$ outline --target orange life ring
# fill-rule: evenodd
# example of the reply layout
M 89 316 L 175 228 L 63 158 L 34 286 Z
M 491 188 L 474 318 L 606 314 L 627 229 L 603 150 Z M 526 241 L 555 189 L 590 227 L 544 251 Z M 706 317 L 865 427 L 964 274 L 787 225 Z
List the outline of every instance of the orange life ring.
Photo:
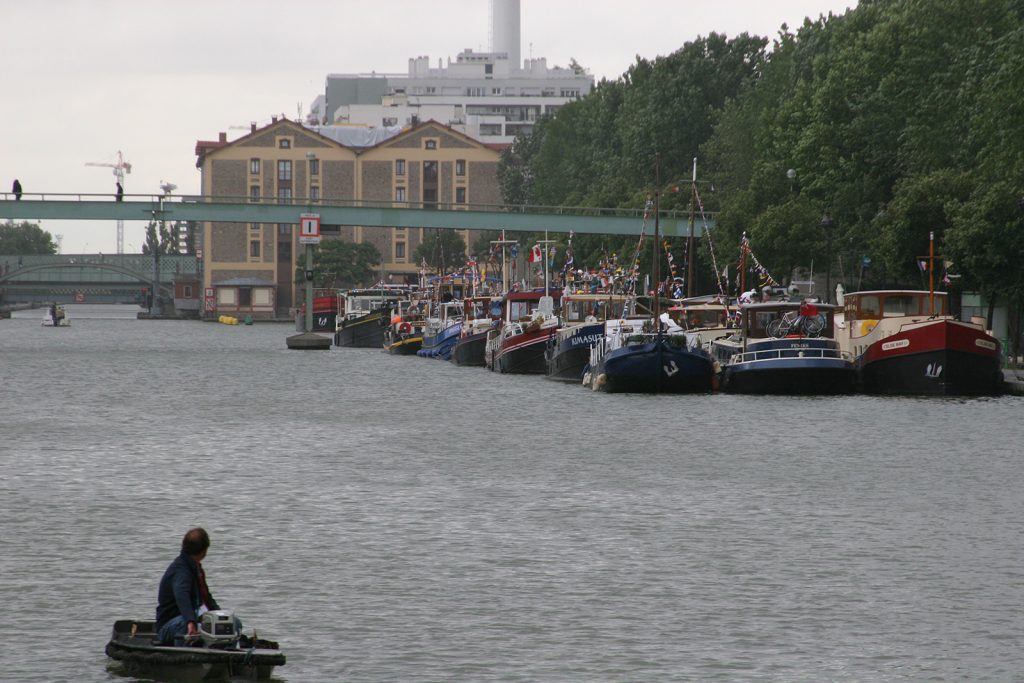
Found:
M 411 330 L 411 325 L 407 322 L 402 322 L 398 329 L 400 333 L 404 334 L 408 334 Z

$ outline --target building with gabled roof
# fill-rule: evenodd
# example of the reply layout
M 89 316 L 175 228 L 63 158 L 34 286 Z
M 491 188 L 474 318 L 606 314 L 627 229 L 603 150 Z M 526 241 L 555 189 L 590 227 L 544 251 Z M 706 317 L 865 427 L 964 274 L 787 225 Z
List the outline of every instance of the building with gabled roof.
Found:
M 200 141 L 196 143 L 197 166 L 201 172 L 201 193 L 206 198 L 236 201 L 310 204 L 369 200 L 416 207 L 467 208 L 470 204 L 501 204 L 501 195 L 497 177 L 499 150 L 434 121 L 422 122 L 363 147 L 344 145 L 331 136 L 289 120 L 274 118 L 265 128 L 252 127 L 247 135 L 229 142 L 223 132 L 217 141 Z M 295 224 L 250 224 L 205 222 L 202 229 L 202 267 L 206 316 L 287 317 L 302 304 L 303 290 L 295 285 L 295 270 L 303 257 Z M 423 240 L 423 229 L 321 224 L 322 238 L 372 243 L 382 255 L 379 273 L 393 282 L 414 282 L 419 270 L 411 255 Z M 462 231 L 467 245 L 471 244 L 471 231 Z

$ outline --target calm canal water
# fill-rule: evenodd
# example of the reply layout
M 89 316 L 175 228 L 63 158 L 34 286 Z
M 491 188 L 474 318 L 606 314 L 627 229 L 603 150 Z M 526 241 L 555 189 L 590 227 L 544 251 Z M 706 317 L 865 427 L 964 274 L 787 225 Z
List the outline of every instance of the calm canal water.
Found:
M 0 681 L 124 681 L 103 653 L 114 619 L 152 616 L 157 584 L 188 526 L 210 529 L 213 546 L 205 564 L 214 595 L 264 637 L 280 641 L 289 659 L 275 678 L 293 683 L 351 681 L 1011 681 L 1024 677 L 1024 481 L 1022 399 L 763 398 L 730 396 L 656 397 L 600 394 L 534 377 L 504 376 L 420 358 L 395 358 L 374 350 L 288 351 L 289 326 L 135 321 L 133 308 L 70 307 L 73 328 L 42 328 L 36 310 L 0 322 L 0 582 L 5 609 L 0 624 Z

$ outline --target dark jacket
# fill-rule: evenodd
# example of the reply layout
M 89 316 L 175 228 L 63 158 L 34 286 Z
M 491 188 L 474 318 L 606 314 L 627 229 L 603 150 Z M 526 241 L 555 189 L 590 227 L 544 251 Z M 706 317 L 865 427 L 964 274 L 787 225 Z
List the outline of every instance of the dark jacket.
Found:
M 191 556 L 183 552 L 168 566 L 160 582 L 158 594 L 158 604 L 156 610 L 156 627 L 158 631 L 166 623 L 178 615 L 184 616 L 186 621 L 198 621 L 196 612 L 201 603 L 201 595 L 199 566 Z M 220 608 L 213 596 L 208 591 L 207 609 L 216 610 Z

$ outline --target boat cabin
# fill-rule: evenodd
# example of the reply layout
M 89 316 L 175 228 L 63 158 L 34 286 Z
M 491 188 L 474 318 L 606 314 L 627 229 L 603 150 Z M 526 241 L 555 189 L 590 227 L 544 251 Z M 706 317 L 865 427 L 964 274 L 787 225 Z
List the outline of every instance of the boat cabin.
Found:
M 511 292 L 505 296 L 506 320 L 511 321 L 527 321 L 532 319 L 534 312 L 540 308 L 541 302 L 545 297 L 543 290 L 539 291 L 519 292 Z M 560 290 L 550 289 L 547 296 L 552 300 L 555 310 L 558 308 L 560 299 Z
M 604 294 L 567 294 L 562 300 L 561 316 L 565 325 L 571 325 L 589 322 L 602 322 L 606 320 L 622 318 L 625 311 L 627 299 L 624 295 Z
M 843 298 L 845 321 L 862 321 L 896 317 L 925 317 L 950 315 L 947 294 L 943 292 L 911 291 L 892 291 L 870 291 L 845 294 Z
M 794 336 L 809 336 L 834 338 L 834 317 L 838 306 L 813 302 L 791 302 L 774 301 L 772 302 L 745 305 L 742 309 L 740 331 L 743 338 L 749 340 Z M 802 323 L 812 320 L 816 323 L 809 328 Z
M 683 329 L 690 330 L 733 327 L 733 309 L 728 304 L 717 301 L 702 300 L 696 301 L 685 300 L 681 303 L 670 307 L 667 312 L 671 320 Z
M 361 317 L 379 309 L 387 307 L 393 308 L 396 302 L 407 299 L 409 295 L 409 288 L 399 286 L 385 286 L 380 288 L 362 289 L 355 289 L 338 293 L 338 319 L 351 320 Z

